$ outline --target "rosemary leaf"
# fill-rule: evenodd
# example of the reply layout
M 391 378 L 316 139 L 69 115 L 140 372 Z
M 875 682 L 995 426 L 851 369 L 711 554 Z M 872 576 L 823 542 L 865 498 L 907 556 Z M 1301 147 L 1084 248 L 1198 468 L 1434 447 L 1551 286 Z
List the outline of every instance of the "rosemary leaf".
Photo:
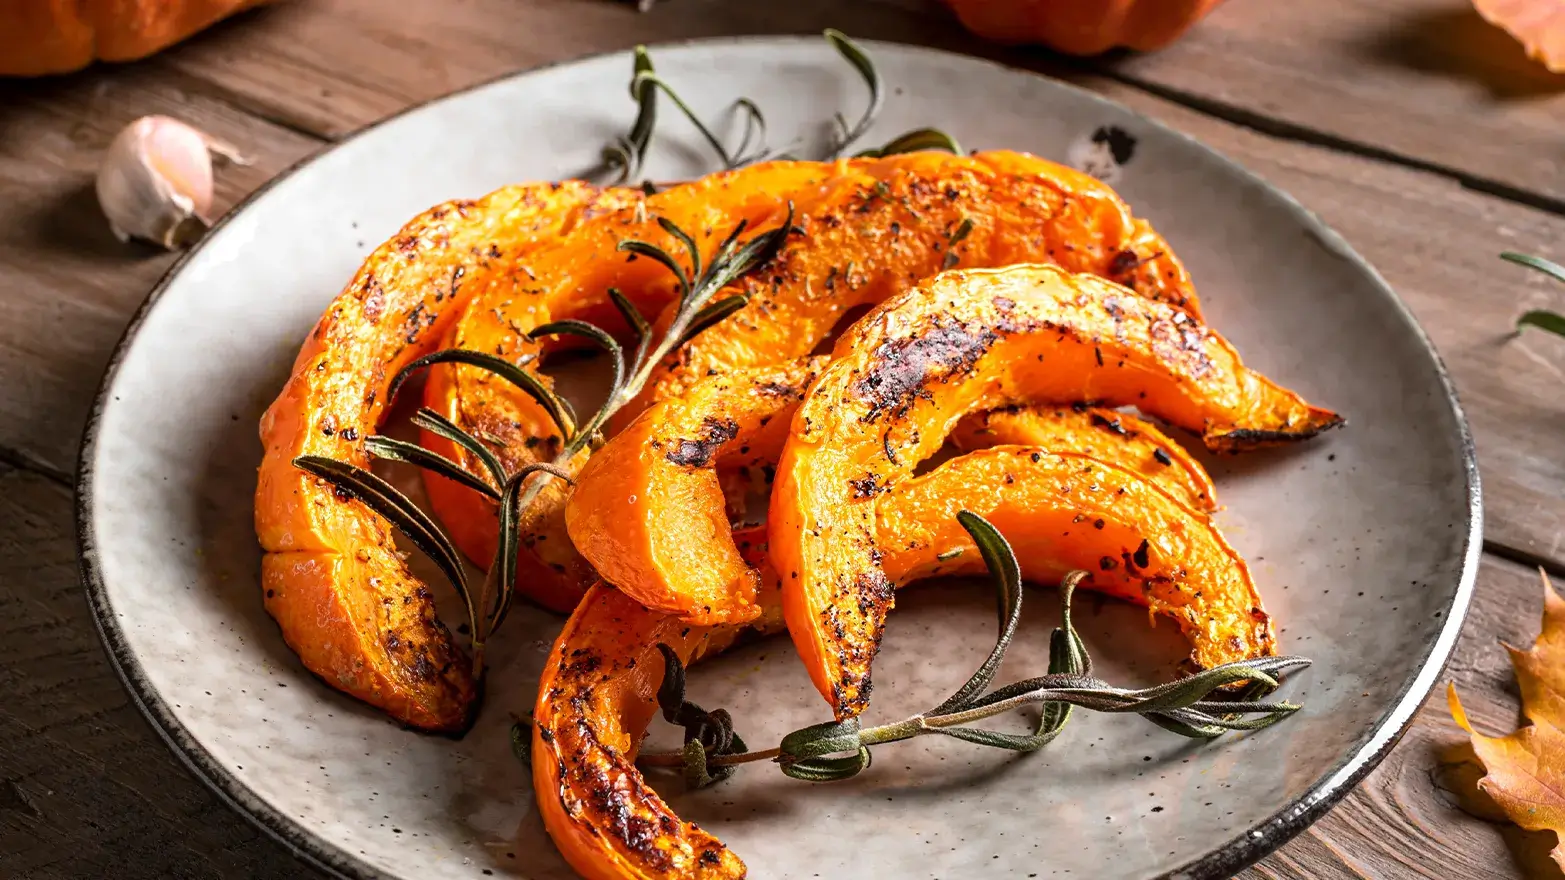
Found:
M 750 98 L 740 98 L 735 102 L 734 106 L 745 113 L 745 122 L 740 144 L 735 151 L 735 163 L 741 167 L 763 160 L 768 154 L 766 147 L 767 138 L 765 117 L 759 107 Z M 753 139 L 757 145 L 757 153 L 752 155 L 748 151 Z
M 745 307 L 749 300 L 748 294 L 735 294 L 710 303 L 702 308 L 694 315 L 682 336 L 675 345 L 676 349 L 682 347 L 701 332 Z
M 451 363 L 474 366 L 494 374 L 514 385 L 536 401 L 545 409 L 566 437 L 573 436 L 576 422 L 574 414 L 568 402 L 554 392 L 540 379 L 517 364 L 496 356 L 468 349 L 444 349 L 419 358 L 410 363 L 392 380 L 391 395 L 395 393 L 412 373 L 419 369 L 436 364 Z M 530 357 L 522 363 L 530 362 Z
M 487 634 L 496 631 L 506 618 L 513 602 L 515 591 L 513 587 L 520 540 L 520 520 L 527 506 L 522 490 L 529 477 L 542 472 L 571 484 L 573 480 L 568 471 L 551 463 L 538 462 L 522 466 L 508 481 L 497 512 L 499 534 L 495 559 L 491 565 L 485 585 L 486 605 L 492 604 L 492 610 L 488 611 L 489 626 L 482 632 Z M 475 639 L 479 637 L 475 627 Z
M 642 81 L 640 75 L 653 73 L 654 69 L 650 56 L 644 46 L 637 46 L 634 51 L 633 76 L 630 88 L 631 95 L 638 105 L 638 113 L 629 133 L 603 149 L 603 161 L 611 167 L 617 168 L 619 173 L 613 184 L 621 185 L 640 172 L 656 123 L 656 90 Z
M 1501 258 L 1545 273 L 1560 281 L 1565 282 L 1565 267 L 1550 260 L 1532 255 L 1506 251 L 1500 254 Z
M 809 726 L 792 732 L 784 737 L 780 744 L 780 760 L 785 764 L 833 754 L 854 751 L 862 747 L 861 726 L 857 717 L 841 722 L 832 721 Z
M 724 169 L 731 169 L 737 167 L 733 157 L 723 145 L 721 141 L 683 100 L 675 90 L 652 70 L 644 70 L 636 73 L 632 86 L 633 91 L 638 88 L 658 88 L 673 101 L 677 108 L 681 111 L 717 154 L 723 164 Z
M 1565 317 L 1555 312 L 1547 310 L 1530 310 L 1517 319 L 1517 332 L 1529 326 L 1544 330 L 1555 335 L 1565 336 Z
M 656 219 L 659 226 L 679 241 L 685 249 L 690 263 L 689 278 L 699 278 L 702 274 L 702 260 L 700 250 L 691 236 L 671 220 L 661 216 Z
M 458 591 L 467 607 L 470 621 L 476 630 L 477 620 L 460 555 L 450 540 L 431 519 L 405 496 L 385 481 L 371 472 L 348 463 L 320 456 L 306 455 L 292 460 L 295 466 L 324 480 L 339 490 L 355 497 L 388 520 L 436 563 Z
M 459 483 L 492 499 L 499 500 L 499 492 L 485 480 L 473 474 L 451 459 L 412 443 L 388 437 L 376 435 L 366 438 L 364 445 L 369 454 L 378 458 L 405 462 L 433 472 L 445 478 Z
M 503 486 L 507 480 L 504 467 L 498 456 L 475 437 L 432 409 L 421 407 L 413 416 L 411 420 L 414 425 L 460 445 L 483 463 L 495 486 Z
M 619 242 L 617 249 L 655 260 L 669 269 L 675 276 L 682 295 L 686 294 L 691 288 L 690 276 L 682 265 L 664 250 L 652 244 L 634 239 L 627 239 Z
M 827 29 L 824 33 L 825 38 L 842 57 L 849 62 L 865 81 L 870 93 L 870 103 L 856 125 L 849 129 L 839 115 L 839 124 L 845 129 L 826 158 L 836 158 L 844 151 L 867 132 L 882 108 L 884 97 L 880 77 L 871 59 L 861 48 L 843 33 L 835 29 Z
M 944 131 L 933 128 L 920 128 L 903 133 L 880 147 L 861 151 L 854 156 L 858 158 L 863 157 L 875 158 L 921 151 L 940 151 L 960 155 L 964 155 L 964 150 L 954 137 Z
M 636 338 L 636 347 L 630 362 L 630 369 L 634 371 L 640 367 L 652 342 L 652 329 L 649 323 L 633 303 L 618 288 L 610 288 L 607 293 L 616 308 L 624 318 Z
M 977 546 L 991 575 L 997 593 L 999 617 L 999 636 L 988 657 L 961 688 L 926 715 L 943 715 L 965 708 L 989 686 L 998 670 L 1015 634 L 1020 618 L 1023 596 L 1019 564 L 1009 544 L 996 528 L 982 517 L 963 509 L 956 517 Z
M 606 331 L 591 323 L 572 319 L 565 319 L 542 324 L 528 334 L 529 338 L 535 340 L 541 337 L 552 335 L 572 335 L 590 340 L 609 354 L 612 360 L 613 369 L 610 396 L 619 390 L 624 381 L 626 364 L 623 352 L 618 342 Z
M 779 762 L 780 771 L 791 778 L 809 782 L 829 782 L 845 780 L 857 775 L 869 767 L 872 762 L 871 752 L 866 746 L 859 746 L 854 755 L 836 758 L 820 757 L 791 762 Z

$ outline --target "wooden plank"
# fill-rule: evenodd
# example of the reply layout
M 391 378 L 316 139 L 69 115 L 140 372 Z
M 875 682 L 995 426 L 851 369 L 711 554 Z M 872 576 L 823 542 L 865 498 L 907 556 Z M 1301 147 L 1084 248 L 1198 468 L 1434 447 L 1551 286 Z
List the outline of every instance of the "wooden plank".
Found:
M 225 807 L 182 766 L 139 715 L 105 657 L 79 583 L 75 555 L 71 490 L 46 478 L 0 465 L 0 688 L 8 697 L 0 703 L 0 875 L 38 880 L 114 877 L 130 880 L 209 877 L 289 878 L 298 876 L 297 866 L 285 850 Z
M 1482 19 L 1467 0 L 1274 0 L 1225 3 L 1181 40 L 1159 52 L 1108 59 L 1103 68 L 1117 76 L 1293 136 L 1314 138 L 1316 133 L 1444 168 L 1477 186 L 1565 209 L 1565 78 L 1528 59 L 1520 43 Z
M 142 243 L 121 243 L 112 236 L 97 204 L 93 180 L 104 150 L 121 127 L 143 114 L 171 115 L 240 146 L 255 159 L 253 166 L 220 168 L 214 201 L 219 212 L 318 146 L 321 141 L 265 123 L 214 100 L 190 94 L 184 77 L 142 66 L 36 83 L 0 83 L 0 239 L 0 375 L 7 377 L 0 395 L 0 448 L 49 472 L 71 472 L 80 431 L 108 356 L 132 313 L 174 257 Z

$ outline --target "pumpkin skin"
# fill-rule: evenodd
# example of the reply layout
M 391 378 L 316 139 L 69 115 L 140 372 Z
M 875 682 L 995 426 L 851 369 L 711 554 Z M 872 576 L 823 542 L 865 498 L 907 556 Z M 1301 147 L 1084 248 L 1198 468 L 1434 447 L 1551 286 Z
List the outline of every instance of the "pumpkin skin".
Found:
M 432 594 L 406 566 L 397 551 L 390 523 L 361 502 L 291 464 L 298 455 L 321 455 L 368 468 L 364 439 L 376 432 L 385 413 L 389 383 L 402 366 L 431 350 L 462 307 L 492 274 L 505 274 L 537 244 L 567 231 L 583 214 L 633 197 L 633 190 L 599 191 L 582 183 L 513 185 L 474 201 L 447 202 L 421 214 L 373 252 L 319 321 L 296 358 L 290 379 L 259 422 L 264 449 L 255 502 L 255 527 L 262 550 L 261 578 L 266 607 L 305 666 L 332 686 L 381 709 L 410 727 L 456 733 L 469 723 L 477 691 L 467 660 L 437 616 Z
M 1153 51 L 1171 43 L 1218 5 L 1222 0 L 945 0 L 966 28 L 984 39 L 1007 44 L 1040 44 L 1070 55 L 1095 55 L 1120 46 L 1140 51 Z
M 779 572 L 785 572 L 783 598 L 790 633 L 812 679 L 842 721 L 859 714 L 869 704 L 870 668 L 892 600 L 890 570 L 876 545 L 877 507 L 861 485 L 894 492 L 942 445 L 956 423 L 968 413 L 1018 404 L 1090 400 L 1135 407 L 1202 436 L 1211 449 L 1225 451 L 1303 440 L 1343 421 L 1245 367 L 1228 342 L 1181 311 L 1094 276 L 1073 275 L 1051 265 L 1018 265 L 1006 269 L 945 272 L 884 303 L 838 339 L 832 362 L 812 386 L 795 414 L 777 469 L 769 514 L 770 553 Z M 1149 573 L 1146 545 L 1134 556 L 1136 569 Z M 1153 569 L 1161 552 L 1152 550 Z
M 230 15 L 268 0 L 75 0 L 9 0 L 0 6 L 0 76 L 36 76 L 74 71 L 96 61 L 127 61 L 142 58 L 180 41 Z

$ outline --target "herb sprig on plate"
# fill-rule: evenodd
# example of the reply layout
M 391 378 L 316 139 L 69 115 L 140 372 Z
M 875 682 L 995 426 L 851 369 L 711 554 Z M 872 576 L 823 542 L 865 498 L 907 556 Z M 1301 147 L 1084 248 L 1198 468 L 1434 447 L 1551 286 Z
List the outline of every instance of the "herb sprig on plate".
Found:
M 1137 714 L 1166 729 L 1190 738 L 1211 739 L 1232 731 L 1256 730 L 1275 724 L 1301 708 L 1292 702 L 1262 702 L 1255 698 L 1278 687 L 1283 675 L 1311 664 L 1305 657 L 1265 657 L 1225 664 L 1176 681 L 1144 689 L 1121 689 L 1093 676 L 1093 663 L 1070 618 L 1073 591 L 1087 573 L 1074 571 L 1061 583 L 1062 624 L 1052 632 L 1048 674 L 989 690 L 1019 626 L 1023 595 L 1020 570 L 1015 554 L 1001 533 L 982 516 L 963 510 L 957 517 L 983 555 L 999 604 L 999 635 L 987 658 L 958 690 L 932 709 L 894 723 L 864 728 L 857 719 L 813 725 L 790 733 L 774 748 L 748 753 L 726 710 L 706 711 L 685 699 L 685 670 L 670 647 L 659 645 L 666 666 L 657 699 L 665 721 L 684 727 L 684 747 L 678 752 L 641 755 L 641 766 L 682 768 L 687 785 L 700 788 L 726 778 L 741 764 L 770 760 L 788 777 L 815 782 L 849 779 L 871 766 L 871 747 L 928 735 L 942 735 L 993 748 L 1029 753 L 1046 746 L 1061 733 L 1074 707 L 1109 713 Z M 1040 708 L 1032 733 L 1021 734 L 968 726 L 1030 705 Z M 526 739 L 525 723 L 520 722 L 512 737 Z

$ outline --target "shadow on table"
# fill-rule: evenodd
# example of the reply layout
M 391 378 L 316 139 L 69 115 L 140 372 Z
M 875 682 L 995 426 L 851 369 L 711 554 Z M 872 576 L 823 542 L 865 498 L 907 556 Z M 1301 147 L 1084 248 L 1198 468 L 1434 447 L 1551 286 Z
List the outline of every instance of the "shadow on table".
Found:
M 1472 7 L 1421 11 L 1392 21 L 1386 29 L 1371 36 L 1365 47 L 1368 53 L 1380 61 L 1423 72 L 1471 81 L 1484 87 L 1498 100 L 1515 100 L 1554 94 L 1565 90 L 1565 75 L 1552 73 L 1528 57 L 1522 44 L 1502 29 L 1488 23 Z

